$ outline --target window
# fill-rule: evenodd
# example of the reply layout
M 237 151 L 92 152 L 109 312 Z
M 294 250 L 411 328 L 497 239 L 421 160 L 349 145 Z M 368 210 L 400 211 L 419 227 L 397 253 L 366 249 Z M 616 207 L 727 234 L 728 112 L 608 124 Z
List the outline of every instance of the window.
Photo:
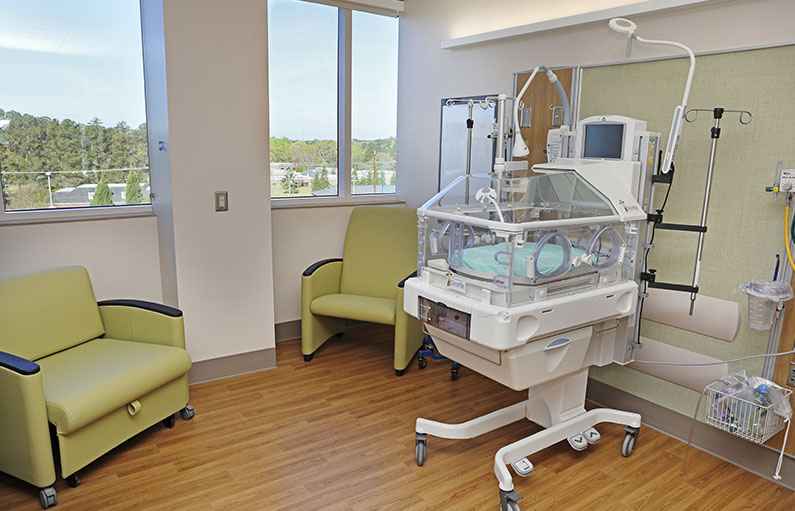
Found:
M 304 197 L 327 198 L 349 198 L 355 195 L 394 194 L 396 178 L 395 151 L 397 87 L 397 50 L 398 22 L 396 18 L 296 0 L 269 0 L 269 64 L 271 197 L 278 200 Z
M 395 193 L 396 177 L 396 145 L 397 85 L 397 54 L 398 28 L 396 19 L 363 12 L 353 12 L 352 17 L 352 92 L 352 135 L 351 154 L 353 194 Z
M 0 0 L 0 117 L 0 180 L 4 214 L 24 211 L 150 204 L 149 165 L 143 69 L 140 9 L 138 0 L 82 0 L 67 2 L 59 0 L 39 0 L 35 2 Z

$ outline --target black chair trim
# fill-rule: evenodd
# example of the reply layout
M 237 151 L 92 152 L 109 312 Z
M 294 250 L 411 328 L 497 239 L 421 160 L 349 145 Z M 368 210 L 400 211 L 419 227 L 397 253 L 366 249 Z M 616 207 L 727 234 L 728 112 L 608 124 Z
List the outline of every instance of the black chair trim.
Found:
M 158 313 L 172 317 L 182 317 L 183 313 L 181 310 L 162 304 L 140 300 L 124 299 L 115 299 L 113 300 L 107 300 L 98 302 L 98 306 L 117 306 L 132 307 L 146 310 Z
M 303 276 L 311 276 L 316 270 L 325 265 L 334 262 L 340 262 L 344 260 L 341 258 L 332 258 L 328 259 L 322 260 L 311 265 L 303 272 Z
M 22 375 L 30 375 L 38 373 L 40 370 L 40 366 L 34 362 L 12 354 L 0 351 L 0 367 L 8 369 Z
M 416 277 L 417 276 L 417 272 L 416 271 L 411 274 L 398 283 L 398 287 L 401 288 L 403 288 L 405 284 L 406 281 L 410 278 Z

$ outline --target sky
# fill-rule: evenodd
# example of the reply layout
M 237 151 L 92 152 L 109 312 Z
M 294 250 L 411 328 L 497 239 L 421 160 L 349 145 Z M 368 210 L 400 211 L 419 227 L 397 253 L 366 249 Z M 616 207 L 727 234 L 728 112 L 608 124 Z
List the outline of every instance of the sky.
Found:
M 145 108 L 139 0 L 0 0 L 0 108 L 40 116 L 86 122 L 97 116 L 108 127 L 123 121 L 134 128 L 145 121 Z M 270 123 L 272 136 L 300 139 L 335 139 L 337 131 L 337 8 L 294 0 L 269 0 Z M 396 134 L 396 122 L 398 21 L 394 18 L 356 12 L 353 16 L 352 83 L 352 136 L 358 139 L 386 138 Z
M 293 0 L 269 0 L 269 80 L 271 136 L 295 139 L 337 139 L 337 8 Z M 396 136 L 398 19 L 366 13 L 354 12 L 352 40 L 352 136 L 356 139 L 375 139 Z
M 86 122 L 97 116 L 107 127 L 123 121 L 134 128 L 145 121 L 145 109 L 139 0 L 0 0 L 0 108 L 40 116 Z

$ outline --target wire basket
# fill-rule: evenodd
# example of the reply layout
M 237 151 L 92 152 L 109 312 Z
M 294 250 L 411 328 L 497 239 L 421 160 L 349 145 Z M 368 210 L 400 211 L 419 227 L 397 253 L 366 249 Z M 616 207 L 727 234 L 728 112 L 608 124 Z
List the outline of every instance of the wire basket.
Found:
M 750 441 L 762 444 L 784 428 L 784 419 L 773 411 L 773 403 L 766 405 L 744 399 L 736 395 L 737 385 L 730 385 L 722 381 L 716 381 L 706 387 L 708 400 L 705 412 L 705 419 L 708 424 Z M 784 393 L 784 399 L 789 399 L 793 390 L 781 389 Z

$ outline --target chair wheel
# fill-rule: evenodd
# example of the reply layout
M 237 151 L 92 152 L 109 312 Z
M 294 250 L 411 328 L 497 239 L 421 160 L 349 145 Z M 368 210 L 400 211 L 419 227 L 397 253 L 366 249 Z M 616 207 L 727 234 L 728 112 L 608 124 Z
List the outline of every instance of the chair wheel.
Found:
M 44 510 L 52 506 L 58 505 L 56 490 L 51 486 L 40 490 L 39 495 L 41 505 Z
M 398 376 L 399 377 L 404 375 L 405 371 L 406 370 L 397 370 L 396 368 L 395 372 L 396 376 Z
M 304 354 L 303 357 L 305 362 L 310 362 L 313 358 L 313 354 Z
M 169 429 L 174 428 L 176 420 L 176 418 L 174 414 L 173 414 L 168 417 L 164 419 L 163 419 L 162 423 L 165 427 Z
M 78 473 L 74 473 L 65 479 L 68 486 L 74 488 L 80 485 L 80 478 Z
M 195 414 L 195 410 L 189 403 L 186 407 L 181 410 L 180 411 L 180 415 L 183 420 L 189 420 L 193 418 Z

